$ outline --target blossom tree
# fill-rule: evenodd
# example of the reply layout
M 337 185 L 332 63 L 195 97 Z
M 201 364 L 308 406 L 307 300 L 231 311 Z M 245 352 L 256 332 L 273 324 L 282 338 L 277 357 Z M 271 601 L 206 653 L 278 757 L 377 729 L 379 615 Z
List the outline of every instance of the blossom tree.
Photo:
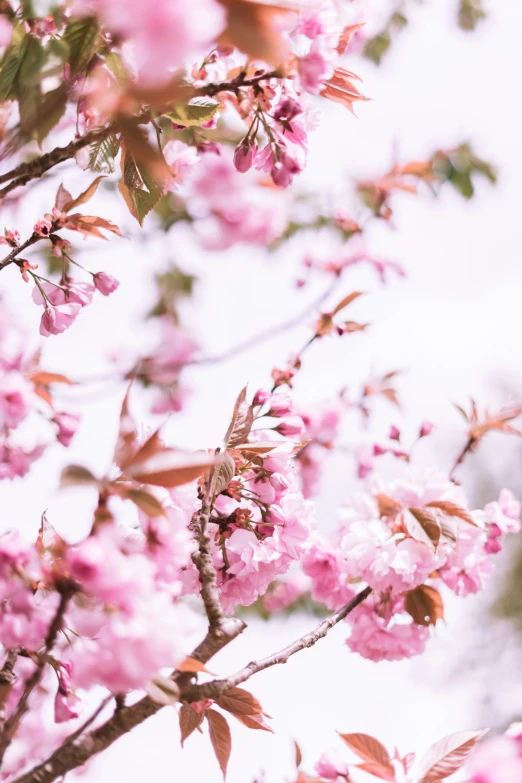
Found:
M 63 538 L 43 510 L 37 537 L 30 541 L 11 528 L 0 537 L 0 772 L 2 779 L 24 783 L 50 783 L 79 768 L 164 707 L 178 710 L 182 743 L 204 726 L 224 776 L 231 750 L 229 715 L 249 730 L 272 731 L 259 700 L 242 686 L 261 671 L 278 665 L 324 638 L 332 627 L 343 622 L 349 650 L 373 661 L 394 661 L 421 654 L 443 616 L 446 593 L 463 596 L 483 590 L 506 535 L 519 532 L 520 504 L 506 488 L 482 509 L 472 508 L 457 477 L 461 464 L 492 430 L 520 436 L 516 423 L 522 407 L 508 404 L 495 412 L 461 408 L 464 440 L 451 469 L 415 471 L 413 451 L 435 428 L 430 420 L 418 422 L 417 436 L 410 442 L 394 422 L 376 441 L 343 446 L 339 436 L 347 416 L 367 423 L 380 399 L 397 407 L 396 371 L 367 379 L 360 389 L 328 390 L 324 403 L 308 408 L 294 398 L 293 387 L 311 344 L 364 338 L 360 293 L 347 282 L 352 268 L 366 267 L 381 284 L 407 273 L 399 263 L 374 256 L 367 244 L 368 225 L 392 226 L 395 193 L 437 192 L 448 185 L 470 199 L 477 176 L 495 182 L 495 171 L 466 144 L 436 151 L 425 161 L 396 162 L 389 171 L 352 182 L 348 198 L 327 207 L 316 193 L 299 189 L 299 175 L 306 166 L 308 145 L 326 101 L 338 104 L 345 123 L 366 99 L 355 71 L 357 52 L 375 50 L 382 19 L 366 19 L 360 4 L 325 1 L 279 6 L 253 0 L 162 0 L 154 5 L 113 0 L 80 0 L 55 4 L 42 15 L 31 2 L 0 4 L 1 156 L 7 170 L 0 175 L 5 254 L 0 264 L 4 286 L 18 288 L 29 312 L 39 307 L 41 342 L 60 340 L 96 297 L 112 297 L 120 283 L 96 262 L 97 239 L 109 240 L 124 254 L 125 230 L 86 205 L 98 192 L 124 206 L 145 233 L 164 231 L 173 239 L 187 237 L 206 253 L 258 247 L 280 253 L 295 240 L 327 232 L 328 241 L 303 253 L 296 288 L 306 288 L 313 278 L 327 281 L 326 291 L 295 318 L 238 342 L 220 355 L 206 356 L 180 317 L 180 300 L 190 295 L 194 277 L 175 266 L 156 276 L 157 301 L 148 316 L 159 324 L 157 346 L 112 365 L 123 399 L 111 465 L 93 470 L 71 463 L 61 472 L 60 487 L 89 486 L 98 499 L 88 534 L 80 540 Z M 80 415 L 61 404 L 60 389 L 89 382 L 46 369 L 45 346 L 28 351 L 28 328 L 4 301 L 0 314 L 0 479 L 22 481 L 54 440 L 67 449 L 75 435 Z M 133 397 L 147 386 L 153 415 L 181 415 L 187 394 L 184 368 L 224 361 L 305 320 L 310 324 L 308 339 L 283 366 L 274 367 L 263 388 L 242 388 L 228 420 L 222 422 L 223 440 L 201 452 L 168 445 L 159 426 L 146 434 L 133 411 Z M 209 673 L 206 664 L 245 630 L 245 606 L 269 616 L 309 601 L 322 609 L 321 623 L 288 646 L 221 678 Z M 336 530 L 326 535 L 316 521 L 314 505 L 330 453 L 345 450 L 360 486 L 339 509 Z M 472 783 L 508 783 L 521 773 L 520 727 L 480 747 L 472 761 Z M 368 735 L 340 735 L 359 760 L 354 767 L 382 780 L 399 781 L 411 772 L 413 755 L 392 754 Z M 462 765 L 481 733 L 464 731 L 437 744 L 415 773 L 422 783 L 444 779 Z M 353 764 L 325 753 L 315 769 L 323 780 L 351 780 Z M 47 205 L 24 237 L 16 225 L 35 190 Z M 67 160 L 81 170 L 84 186 L 79 194 L 67 181 Z M 376 471 L 382 457 L 395 462 L 397 478 L 385 481 Z M 480 3 L 460 3 L 460 19 L 480 19 Z M 192 633 L 204 611 L 207 631 L 195 645 Z M 44 420 L 38 442 L 29 440 L 35 415 Z M 79 252 L 78 234 L 94 249 Z M 313 780 L 298 770 L 299 781 Z

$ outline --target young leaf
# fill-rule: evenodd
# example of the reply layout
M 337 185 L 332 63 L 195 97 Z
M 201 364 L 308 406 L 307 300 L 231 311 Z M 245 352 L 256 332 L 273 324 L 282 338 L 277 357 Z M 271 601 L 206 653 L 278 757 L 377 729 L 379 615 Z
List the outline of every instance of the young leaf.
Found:
M 200 713 L 196 712 L 190 704 L 182 704 L 179 714 L 179 722 L 181 737 L 181 746 L 183 747 L 185 740 L 197 729 L 201 726 L 205 716 L 204 712 Z
M 416 515 L 413 514 L 410 509 L 405 509 L 401 514 L 404 526 L 411 537 L 418 541 L 422 542 L 432 549 L 435 548 L 431 537 L 425 529 L 424 525 L 420 523 Z
M 437 783 L 460 769 L 463 765 L 477 741 L 485 734 L 487 730 L 478 731 L 462 732 L 449 735 L 434 744 L 427 752 L 420 763 L 418 775 L 420 783 Z
M 87 485 L 96 486 L 99 482 L 94 475 L 87 469 L 78 465 L 70 465 L 65 467 L 62 471 L 60 479 L 60 488 L 64 488 L 70 486 L 76 486 Z
M 122 179 L 119 184 L 119 189 L 125 201 L 130 212 L 138 221 L 141 226 L 145 217 L 157 204 L 163 195 L 164 187 L 163 183 L 155 179 L 147 172 L 144 164 L 137 161 L 134 155 L 126 144 L 122 144 L 121 166 L 122 174 Z
M 25 36 L 20 43 L 13 43 L 8 47 L 0 64 L 0 101 L 4 101 L 9 99 L 15 97 L 13 88 L 16 88 L 16 78 L 29 40 L 29 36 Z
M 165 510 L 159 500 L 152 494 L 142 489 L 130 489 L 125 492 L 125 497 L 130 500 L 148 516 L 152 518 L 165 515 Z
M 155 455 L 146 461 L 130 467 L 126 470 L 129 476 L 140 483 L 171 488 L 190 482 L 201 475 L 210 467 L 219 462 L 217 458 L 207 454 L 187 453 L 166 448 L 164 451 Z
M 467 510 L 450 501 L 430 501 L 426 506 L 440 509 L 442 511 L 447 515 L 459 518 L 474 526 L 477 526 L 471 515 Z
M 244 442 L 249 434 L 253 421 L 253 412 L 252 407 L 246 401 L 247 387 L 244 387 L 238 396 L 234 408 L 233 415 L 224 440 L 226 449 Z
M 385 747 L 377 740 L 369 735 L 361 733 L 352 733 L 348 734 L 340 734 L 340 736 L 352 751 L 365 762 L 373 762 L 388 770 L 394 777 L 394 769 L 389 755 Z M 392 776 L 391 780 L 395 779 Z
M 49 91 L 44 95 L 40 105 L 35 129 L 37 141 L 40 145 L 51 131 L 57 124 L 65 113 L 68 97 L 68 90 L 67 85 L 63 83 L 53 90 Z
M 341 300 L 332 312 L 332 315 L 335 315 L 349 305 L 349 304 L 362 295 L 362 292 L 357 291 L 348 295 Z
M 176 670 L 181 672 L 194 673 L 210 673 L 204 664 L 192 657 L 188 656 L 181 663 L 176 666 Z
M 302 753 L 299 744 L 296 742 L 294 742 L 295 750 L 295 762 L 297 770 L 300 766 L 302 762 Z
M 205 123 L 210 121 L 216 112 L 220 105 L 216 100 L 206 97 L 193 98 L 188 104 L 178 103 L 165 115 L 171 120 L 180 125 L 187 127 L 198 127 Z
M 47 386 L 53 383 L 60 383 L 68 385 L 74 385 L 75 383 L 62 374 L 52 373 L 38 370 L 30 376 L 29 380 L 33 383 Z
M 216 467 L 215 488 L 215 495 L 217 495 L 225 489 L 230 483 L 234 477 L 236 468 L 234 459 L 228 454 L 224 454 L 222 457 L 222 461 L 220 465 Z
M 440 540 L 441 530 L 439 521 L 435 512 L 423 507 L 413 507 L 408 510 L 415 518 L 429 538 L 436 550 Z
M 442 599 L 438 591 L 433 587 L 426 585 L 422 585 L 407 592 L 405 600 L 405 609 L 418 625 L 428 626 L 433 625 L 440 619 L 444 619 L 444 607 Z
M 96 142 L 91 145 L 89 166 L 90 170 L 107 174 L 115 172 L 115 162 L 114 160 L 118 153 L 119 149 L 119 141 L 116 136 L 112 135 L 106 139 Z
M 89 186 L 86 190 L 81 193 L 78 197 L 63 204 L 62 209 L 64 212 L 68 212 L 72 209 L 87 202 L 95 193 L 99 185 L 104 178 L 103 175 L 96 178 Z
M 235 713 L 231 713 L 241 724 L 250 729 L 255 730 L 263 730 L 272 733 L 274 733 L 271 727 L 266 724 L 262 715 L 243 715 Z
M 386 495 L 381 493 L 376 495 L 375 498 L 377 500 L 379 509 L 379 516 L 393 516 L 397 513 L 402 510 L 402 504 L 398 501 Z
M 241 688 L 233 687 L 217 698 L 216 703 L 222 708 L 236 715 L 257 715 L 263 713 L 262 707 L 257 699 L 249 692 Z
M 227 768 L 231 750 L 231 736 L 230 729 L 226 720 L 222 715 L 213 709 L 208 709 L 206 716 L 209 726 L 210 739 L 224 779 L 226 778 Z
M 93 17 L 85 17 L 71 22 L 67 27 L 63 37 L 64 42 L 68 45 L 69 50 L 68 59 L 69 64 L 73 73 L 82 71 L 88 63 L 94 51 L 99 30 L 97 20 Z

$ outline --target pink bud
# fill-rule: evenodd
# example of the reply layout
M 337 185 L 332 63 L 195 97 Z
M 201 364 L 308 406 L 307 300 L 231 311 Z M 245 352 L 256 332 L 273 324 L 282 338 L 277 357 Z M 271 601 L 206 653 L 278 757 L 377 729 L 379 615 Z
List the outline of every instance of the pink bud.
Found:
M 63 445 L 67 447 L 69 446 L 77 430 L 79 422 L 81 417 L 77 414 L 71 413 L 58 413 L 54 416 L 53 421 L 58 427 L 57 440 Z
M 278 492 L 285 492 L 289 487 L 289 483 L 287 479 L 283 474 L 279 473 L 273 473 L 270 477 L 269 481 L 273 488 Z
M 434 424 L 428 421 L 424 421 L 421 425 L 419 432 L 419 437 L 421 438 L 430 435 L 434 428 Z
M 266 523 L 270 525 L 281 526 L 285 524 L 286 518 L 282 510 L 278 505 L 272 504 L 269 509 L 266 515 L 265 519 Z
M 112 276 L 103 272 L 100 272 L 93 275 L 93 281 L 96 288 L 102 295 L 107 296 L 116 290 L 120 284 L 118 280 Z
M 255 394 L 253 400 L 253 406 L 259 406 L 263 405 L 269 400 L 271 396 L 270 392 L 263 389 L 259 389 Z
M 401 435 L 400 431 L 398 427 L 394 425 L 392 425 L 390 429 L 389 435 L 389 439 L 399 441 L 401 436 Z
M 315 771 L 325 779 L 330 781 L 334 781 L 341 777 L 347 777 L 348 773 L 348 767 L 335 750 L 323 753 L 315 766 Z
M 284 393 L 278 393 L 273 396 L 270 405 L 269 415 L 277 418 L 289 415 L 293 413 L 293 407 L 291 399 Z
M 276 186 L 284 188 L 288 187 L 292 181 L 292 177 L 288 170 L 284 167 L 282 163 L 278 161 L 273 166 L 271 170 L 271 176 L 272 180 Z
M 374 444 L 373 449 L 373 455 L 375 456 L 379 456 L 383 455 L 387 453 L 387 449 L 384 447 L 378 444 Z
M 250 143 L 244 139 L 236 148 L 234 154 L 233 159 L 234 165 L 237 171 L 243 173 L 247 171 L 252 167 L 257 150 L 257 142 Z
M 278 426 L 274 428 L 277 432 L 286 437 L 290 437 L 303 434 L 304 430 L 304 425 L 301 418 L 298 416 L 292 416 L 282 420 Z
M 48 237 L 50 234 L 52 229 L 52 225 L 50 221 L 46 219 L 42 219 L 37 222 L 33 228 L 33 232 L 37 235 L 43 237 Z

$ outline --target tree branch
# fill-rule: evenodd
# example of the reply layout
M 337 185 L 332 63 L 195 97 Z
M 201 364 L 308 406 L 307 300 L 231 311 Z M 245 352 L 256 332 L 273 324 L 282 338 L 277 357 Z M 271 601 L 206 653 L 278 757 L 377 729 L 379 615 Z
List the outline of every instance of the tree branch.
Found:
M 105 140 L 111 135 L 120 131 L 117 121 L 105 127 L 90 130 L 64 147 L 57 147 L 49 152 L 27 163 L 20 164 L 10 171 L 0 175 L 0 183 L 9 182 L 0 192 L 0 200 L 17 187 L 23 186 L 32 180 L 41 177 L 44 173 L 60 163 L 74 157 L 79 150 L 96 142 Z M 261 81 L 282 76 L 278 71 L 271 71 L 245 80 L 244 73 L 227 82 L 206 85 L 195 91 L 194 95 L 202 95 L 213 96 L 221 92 L 237 92 L 240 88 L 258 85 Z M 151 118 L 149 112 L 145 112 L 137 118 L 138 123 Z
M 17 256 L 24 250 L 44 238 L 44 237 L 37 234 L 33 233 L 25 242 L 18 246 L 13 248 L 10 252 L 0 263 L 0 271 L 7 266 L 12 263 L 16 261 Z
M 26 682 L 20 700 L 5 724 L 0 740 L 0 765 L 22 717 L 28 709 L 28 702 L 31 694 L 40 681 L 47 659 L 47 655 L 55 644 L 58 634 L 61 629 L 66 608 L 71 595 L 71 590 L 64 589 L 61 593 L 58 607 L 49 627 L 44 643 L 44 650 L 38 657 L 38 661 L 33 672 Z
M 263 659 L 251 662 L 236 673 L 225 678 L 200 685 L 192 685 L 183 690 L 181 696 L 182 700 L 191 702 L 209 698 L 214 699 L 231 688 L 243 683 L 253 675 L 272 666 L 286 663 L 290 657 L 304 649 L 315 645 L 320 639 L 325 637 L 332 628 L 341 621 L 366 599 L 372 591 L 371 587 L 366 587 L 341 609 L 321 622 L 315 629 L 301 637 L 283 649 Z

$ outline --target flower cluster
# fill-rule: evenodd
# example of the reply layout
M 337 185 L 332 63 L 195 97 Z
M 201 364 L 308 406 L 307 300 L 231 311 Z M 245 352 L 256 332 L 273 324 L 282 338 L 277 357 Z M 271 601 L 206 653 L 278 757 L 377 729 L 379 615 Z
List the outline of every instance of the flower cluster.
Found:
M 429 636 L 429 627 L 443 616 L 443 605 L 438 588 L 443 584 L 461 597 L 482 590 L 492 568 L 491 555 L 499 551 L 505 534 L 520 530 L 520 505 L 508 490 L 503 490 L 498 502 L 489 503 L 483 510 L 470 511 L 462 490 L 440 473 L 433 471 L 387 485 L 375 483 L 373 491 L 353 496 L 341 510 L 339 528 L 331 542 L 317 540 L 303 559 L 303 571 L 313 579 L 312 597 L 336 610 L 351 597 L 360 579 L 372 588 L 372 595 L 348 618 L 352 628 L 348 644 L 351 649 L 372 660 L 396 660 L 421 653 Z
M 469 763 L 470 783 L 510 783 L 522 779 L 522 723 L 512 723 L 503 735 L 488 739 L 477 748 L 472 755 Z
M 16 686 L 10 691 L 6 706 L 8 718 L 35 666 L 29 661 L 42 647 L 57 619 L 62 633 L 55 641 L 54 648 L 45 660 L 46 668 L 55 673 L 54 681 L 46 675 L 47 691 L 54 697 L 54 721 L 61 723 L 77 718 L 84 705 L 80 695 L 98 684 L 116 695 L 145 687 L 163 667 L 174 667 L 188 654 L 187 635 L 193 626 L 190 611 L 177 600 L 182 591 L 182 573 L 190 559 L 192 542 L 188 527 L 192 510 L 182 496 L 163 499 L 165 514 L 152 519 L 143 514 L 140 527 L 125 529 L 112 524 L 100 524 L 85 540 L 73 545 L 66 543 L 44 519 L 38 540 L 32 546 L 15 533 L 4 534 L 0 539 L 0 642 L 5 651 L 17 650 L 20 656 L 15 664 Z M 17 759 L 19 754 L 16 743 L 9 752 Z M 46 709 L 47 700 L 41 698 L 41 708 Z

